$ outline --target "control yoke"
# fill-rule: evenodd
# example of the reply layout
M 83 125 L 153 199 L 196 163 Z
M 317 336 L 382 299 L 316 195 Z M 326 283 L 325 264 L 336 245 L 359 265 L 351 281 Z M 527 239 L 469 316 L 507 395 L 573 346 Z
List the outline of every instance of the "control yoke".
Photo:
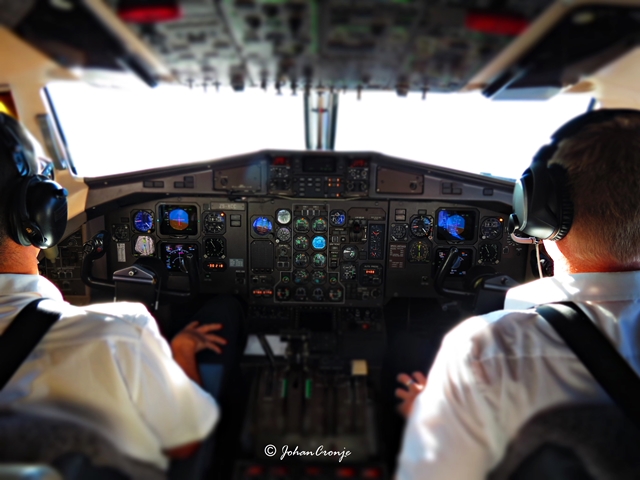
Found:
M 186 301 L 193 300 L 199 291 L 199 279 L 196 260 L 193 254 L 187 254 L 181 263 L 180 270 L 188 275 L 189 283 L 189 291 L 183 291 L 167 289 L 162 280 L 165 272 L 159 271 L 148 264 L 142 265 L 135 264 L 129 267 L 114 272 L 112 280 L 95 278 L 92 273 L 94 261 L 104 256 L 110 245 L 110 234 L 103 230 L 98 233 L 83 245 L 82 281 L 91 288 L 113 291 L 115 299 L 121 299 L 122 295 L 118 295 L 119 291 L 126 289 L 136 291 L 142 288 L 153 293 L 154 299 L 145 303 L 154 303 L 157 309 L 159 298 L 177 299 Z

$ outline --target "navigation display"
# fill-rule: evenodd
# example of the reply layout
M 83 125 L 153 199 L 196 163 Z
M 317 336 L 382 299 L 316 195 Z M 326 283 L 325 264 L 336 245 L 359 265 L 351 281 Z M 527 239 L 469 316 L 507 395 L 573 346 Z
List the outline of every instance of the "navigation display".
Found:
M 186 266 L 186 255 L 191 254 L 195 255 L 197 260 L 198 250 L 198 245 L 193 243 L 174 244 L 164 243 L 162 249 L 162 260 L 165 264 L 168 270 L 172 272 L 185 272 Z
M 456 210 L 440 209 L 437 214 L 437 239 L 444 240 L 453 243 L 475 241 L 476 219 L 476 212 L 467 210 Z
M 197 209 L 195 205 L 160 205 L 159 209 L 160 225 L 160 233 L 167 235 L 193 235 L 197 234 Z

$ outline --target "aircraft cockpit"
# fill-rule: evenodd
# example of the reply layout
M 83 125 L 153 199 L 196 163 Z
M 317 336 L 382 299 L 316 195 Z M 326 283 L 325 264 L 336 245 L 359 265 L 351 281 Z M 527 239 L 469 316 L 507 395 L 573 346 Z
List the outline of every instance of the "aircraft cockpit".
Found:
M 55 178 L 69 190 L 69 223 L 61 243 L 43 252 L 39 272 L 54 283 L 71 304 L 134 300 L 145 304 L 168 338 L 174 332 L 174 320 L 207 298 L 232 295 L 243 304 L 247 342 L 240 364 L 243 377 L 224 440 L 234 447 L 216 450 L 212 460 L 220 479 L 392 479 L 403 423 L 394 411 L 395 373 L 431 361 L 445 333 L 467 317 L 501 309 L 508 288 L 553 273 L 553 264 L 542 248 L 509 234 L 514 181 L 531 160 L 532 148 L 511 163 L 468 137 L 474 129 L 488 128 L 486 138 L 510 151 L 519 146 L 496 127 L 499 117 L 527 136 L 530 126 L 513 112 L 474 115 L 463 104 L 517 102 L 519 113 L 534 105 L 540 122 L 548 115 L 548 123 L 532 145 L 541 145 L 558 124 L 593 107 L 637 106 L 639 3 L 632 1 L 443 1 L 102 0 L 35 0 L 28 2 L 0 2 L 0 107 L 16 116 L 41 139 L 55 165 Z M 238 116 L 220 107 L 208 146 L 229 143 L 224 151 L 161 163 L 153 154 L 131 154 L 129 146 L 137 143 L 166 150 L 171 140 L 186 152 L 192 143 L 187 129 L 206 144 L 207 136 L 195 116 L 173 97 L 151 116 L 164 125 L 144 137 L 145 122 L 127 120 L 146 110 L 132 98 L 166 86 L 188 93 L 249 98 Z M 455 153 L 459 142 L 475 151 L 464 166 L 453 165 L 445 155 L 395 154 L 394 143 L 426 151 L 431 145 Z M 83 90 L 114 92 L 131 88 L 136 92 L 125 103 L 93 102 Z M 406 113 L 409 101 L 435 111 L 428 130 Z M 260 127 L 294 139 L 289 145 L 250 139 Z M 545 113 L 544 104 L 568 97 L 570 105 L 558 115 Z M 369 101 L 379 107 L 373 120 L 353 107 Z M 268 108 L 251 97 L 257 90 L 270 98 Z M 444 96 L 454 96 L 460 102 L 435 109 Z M 389 97 L 402 104 L 397 111 L 384 110 Z M 294 115 L 279 117 L 278 100 Z M 405 121 L 412 138 L 400 137 Z M 295 448 L 314 455 L 286 454 Z

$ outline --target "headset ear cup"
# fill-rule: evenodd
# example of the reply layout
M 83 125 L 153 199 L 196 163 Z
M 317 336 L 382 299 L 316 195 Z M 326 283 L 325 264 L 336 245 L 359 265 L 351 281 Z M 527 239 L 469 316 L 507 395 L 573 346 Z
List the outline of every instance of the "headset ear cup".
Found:
M 62 239 L 67 223 L 68 210 L 67 205 L 67 191 L 57 183 L 45 177 L 39 177 L 39 181 L 35 181 L 28 191 L 27 206 L 29 225 L 32 233 L 30 238 L 32 245 L 42 248 L 48 248 L 56 244 Z
M 21 179 L 15 191 L 14 204 L 10 206 L 9 211 L 10 227 L 9 232 L 12 239 L 21 245 L 26 246 L 32 245 L 41 248 L 48 248 L 60 241 L 66 228 L 67 220 L 67 207 L 66 190 L 54 181 L 42 176 L 34 176 Z
M 566 236 L 570 229 L 572 224 L 573 216 L 573 203 L 571 200 L 569 193 L 566 189 L 562 191 L 561 210 L 561 215 L 560 226 L 557 233 L 550 240 L 556 241 L 560 240 Z
M 563 238 L 569 231 L 571 227 L 573 219 L 573 202 L 572 202 L 567 179 L 567 171 L 561 165 L 555 164 L 548 167 L 548 172 L 551 178 L 555 195 L 556 202 L 555 209 L 557 218 L 557 222 L 558 227 L 554 235 L 550 236 L 548 240 L 557 241 Z
M 32 177 L 23 177 L 18 180 L 18 184 L 15 189 L 13 194 L 8 197 L 13 199 L 13 203 L 9 205 L 9 233 L 12 239 L 17 243 L 23 246 L 30 246 L 31 242 L 29 238 L 26 234 L 25 228 L 28 217 L 26 206 L 27 191 Z

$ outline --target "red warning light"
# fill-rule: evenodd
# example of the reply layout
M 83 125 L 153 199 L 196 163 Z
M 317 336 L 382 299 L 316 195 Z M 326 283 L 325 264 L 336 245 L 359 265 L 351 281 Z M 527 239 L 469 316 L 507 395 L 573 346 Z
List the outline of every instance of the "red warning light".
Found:
M 182 13 L 178 5 L 136 5 L 128 6 L 122 4 L 118 10 L 118 14 L 121 19 L 127 22 L 136 23 L 154 23 L 171 21 L 181 19 Z
M 364 168 L 368 166 L 367 161 L 363 159 L 360 159 L 352 161 L 350 167 L 353 168 Z
M 501 35 L 516 36 L 523 32 L 529 26 L 528 21 L 523 18 L 497 14 L 474 12 L 470 12 L 466 18 L 466 27 L 467 29 L 484 33 Z
M 284 166 L 288 165 L 288 161 L 286 157 L 275 157 L 272 164 L 275 166 Z

